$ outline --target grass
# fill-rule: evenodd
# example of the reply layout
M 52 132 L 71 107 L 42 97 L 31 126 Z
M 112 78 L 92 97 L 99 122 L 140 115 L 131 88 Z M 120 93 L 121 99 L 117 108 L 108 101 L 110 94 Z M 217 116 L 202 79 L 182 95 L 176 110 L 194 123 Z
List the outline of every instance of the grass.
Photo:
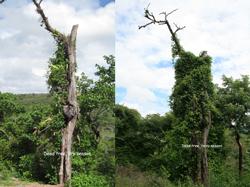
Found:
M 179 181 L 175 184 L 168 180 L 166 177 L 162 176 L 157 176 L 153 174 L 149 174 L 141 172 L 139 168 L 133 165 L 129 165 L 121 167 L 116 167 L 115 174 L 116 175 L 115 182 L 115 186 L 118 187 L 185 187 L 198 187 L 200 186 L 196 185 L 190 180 L 185 183 L 182 183 Z
M 0 186 L 14 186 L 18 185 L 12 182 L 13 181 L 12 177 L 17 177 L 17 172 L 12 172 L 8 170 L 2 170 L 0 173 Z
M 4 181 L 6 182 L 0 182 L 0 186 L 14 186 L 19 185 L 14 183 L 13 183 L 9 181 Z
M 140 171 L 136 166 L 131 165 L 127 165 L 127 166 L 120 167 L 116 167 L 116 171 L 115 186 L 118 187 L 204 187 L 201 185 L 197 185 L 193 183 L 191 179 L 189 179 L 185 182 L 177 181 L 175 183 L 168 180 L 167 178 L 156 176 L 152 174 L 148 174 L 141 172 Z M 250 180 L 249 175 L 245 175 L 244 174 L 242 178 L 239 177 L 237 172 L 229 170 L 226 170 L 224 167 L 223 173 L 219 175 L 210 173 L 210 186 L 213 187 L 250 187 Z

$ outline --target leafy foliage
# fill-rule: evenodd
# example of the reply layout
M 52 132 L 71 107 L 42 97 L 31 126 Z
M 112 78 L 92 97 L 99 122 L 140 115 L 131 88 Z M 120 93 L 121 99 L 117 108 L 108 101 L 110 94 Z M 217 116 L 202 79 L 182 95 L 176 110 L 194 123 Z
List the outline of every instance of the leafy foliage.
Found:
M 224 74 L 222 78 L 223 82 L 223 86 L 225 87 L 220 88 L 217 84 L 216 87 L 217 98 L 215 102 L 216 106 L 219 110 L 222 113 L 219 115 L 223 116 L 222 121 L 226 127 L 230 127 L 230 125 L 234 125 L 235 126 L 234 131 L 239 130 L 244 133 L 248 132 L 250 126 L 249 121 L 250 121 L 248 113 L 250 112 L 250 86 L 249 76 L 243 75 L 242 74 L 242 79 L 239 79 L 233 80 L 233 78 L 227 78 Z
M 88 78 L 83 72 L 81 78 L 79 82 L 78 83 L 78 89 L 81 93 L 78 99 L 79 104 L 81 113 L 84 116 L 86 116 L 87 112 L 94 113 L 96 109 L 97 110 L 96 114 L 93 116 L 94 120 L 102 113 L 106 110 L 110 110 L 112 111 L 114 107 L 115 99 L 114 94 L 115 96 L 115 57 L 111 55 L 108 57 L 109 56 L 104 56 L 104 58 L 109 66 L 107 69 L 103 66 L 99 66 L 97 63 L 96 66 L 98 70 L 95 74 L 95 75 L 99 76 L 99 80 L 98 80 L 94 82 L 93 79 L 88 79 Z
M 16 102 L 17 97 L 10 93 L 3 93 L 3 95 L 0 91 L 0 123 L 3 122 L 5 122 L 7 118 L 13 115 L 16 115 L 22 112 L 25 112 L 25 108 Z
M 46 75 L 48 87 L 50 93 L 59 93 L 66 92 L 67 90 L 68 81 L 67 76 L 68 65 L 70 62 L 67 58 L 67 52 L 65 46 L 63 42 L 57 39 L 56 40 L 56 48 L 57 48 L 54 54 L 54 58 L 50 58 L 49 63 L 49 69 L 47 69 L 47 73 Z
M 109 185 L 106 181 L 104 177 L 100 176 L 90 175 L 82 174 L 78 174 L 80 175 L 76 175 L 72 180 L 72 186 L 85 187 L 93 186 L 98 187 L 108 187 Z

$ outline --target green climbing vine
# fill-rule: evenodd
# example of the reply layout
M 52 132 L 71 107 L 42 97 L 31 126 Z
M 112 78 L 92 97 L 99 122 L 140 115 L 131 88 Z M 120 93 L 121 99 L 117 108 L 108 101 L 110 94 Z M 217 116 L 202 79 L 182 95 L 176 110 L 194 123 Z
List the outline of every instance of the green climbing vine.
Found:
M 150 22 L 142 26 L 139 26 L 139 29 L 144 28 L 151 24 L 167 25 L 171 35 L 172 60 L 175 71 L 175 84 L 170 99 L 170 106 L 173 112 L 175 119 L 170 135 L 171 137 L 168 145 L 168 149 L 165 153 L 172 164 L 169 164 L 167 167 L 171 174 L 170 179 L 175 180 L 178 178 L 184 178 L 189 176 L 196 182 L 209 186 L 209 175 L 206 148 L 202 148 L 202 144 L 207 145 L 210 129 L 215 134 L 223 136 L 223 131 L 216 131 L 216 128 L 211 127 L 212 121 L 213 120 L 212 115 L 216 116 L 218 113 L 212 101 L 215 96 L 214 92 L 215 88 L 212 82 L 212 75 L 211 70 L 212 58 L 208 56 L 206 51 L 202 51 L 200 55 L 196 56 L 192 53 L 184 50 L 177 36 L 177 32 L 185 28 L 186 27 L 179 27 L 175 24 L 177 30 L 173 31 L 166 17 L 177 10 L 176 9 L 169 13 L 163 12 L 159 14 L 164 14 L 164 20 L 156 20 L 155 16 L 148 10 L 149 4 L 145 11 L 145 16 Z M 214 142 L 209 140 L 209 143 Z

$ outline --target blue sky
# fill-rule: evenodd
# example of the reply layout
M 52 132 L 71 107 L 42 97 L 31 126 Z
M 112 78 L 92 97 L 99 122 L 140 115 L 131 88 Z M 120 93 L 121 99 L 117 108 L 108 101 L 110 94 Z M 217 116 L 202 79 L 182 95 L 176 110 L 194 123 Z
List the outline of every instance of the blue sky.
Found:
M 213 59 L 212 69 L 213 77 L 213 82 L 221 85 L 222 81 L 222 75 L 231 76 L 235 79 L 240 78 L 240 74 L 249 75 L 250 63 L 250 47 L 249 43 L 250 39 L 250 26 L 248 18 L 250 17 L 250 1 L 242 0 L 241 2 L 224 0 L 218 1 L 212 0 L 208 1 L 202 0 L 180 0 L 176 1 L 168 0 L 163 1 L 159 0 L 150 1 L 144 0 L 117 0 L 116 3 L 116 69 L 116 102 L 138 110 L 144 116 L 151 113 L 160 113 L 162 115 L 170 110 L 168 103 L 172 90 L 175 81 L 174 76 L 174 71 L 171 59 L 171 35 L 166 25 L 161 26 L 154 24 L 142 29 L 138 30 L 138 26 L 149 22 L 144 16 L 144 10 L 150 2 L 149 11 L 154 13 L 156 19 L 164 19 L 159 13 L 166 11 L 168 13 L 177 8 L 179 9 L 167 17 L 173 29 L 175 29 L 174 23 L 181 27 L 186 26 L 184 30 L 178 31 L 178 37 L 182 46 L 186 51 L 190 51 L 197 55 L 205 49 Z
M 0 92 L 23 93 L 44 93 L 48 92 L 47 88 L 45 75 L 48 65 L 48 61 L 53 55 L 55 47 L 53 38 L 39 23 L 40 18 L 35 10 L 35 6 L 31 0 L 8 0 L 0 5 Z M 78 65 L 77 76 L 84 72 L 88 77 L 96 79 L 93 73 L 97 71 L 95 64 L 106 65 L 103 55 L 115 55 L 115 5 L 114 1 L 106 0 L 81 0 L 43 0 L 41 5 L 52 27 L 65 34 L 69 34 L 74 24 L 79 24 L 77 36 L 77 54 L 76 58 Z

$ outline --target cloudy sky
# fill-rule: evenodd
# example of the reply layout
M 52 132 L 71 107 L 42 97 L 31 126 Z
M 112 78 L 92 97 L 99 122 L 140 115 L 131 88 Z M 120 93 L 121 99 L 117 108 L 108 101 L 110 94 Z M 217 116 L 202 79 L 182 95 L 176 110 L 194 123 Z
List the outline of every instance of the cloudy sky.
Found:
M 0 5 L 0 92 L 10 92 L 15 94 L 22 93 L 44 93 L 48 92 L 44 75 L 48 66 L 48 61 L 53 55 L 55 47 L 53 38 L 48 31 L 41 27 L 39 22 L 40 18 L 35 10 L 36 8 L 31 0 L 7 0 Z M 104 55 L 115 55 L 115 5 L 114 0 L 60 0 L 44 0 L 41 5 L 52 27 L 67 35 L 70 34 L 73 25 L 79 24 L 77 36 L 77 50 L 78 76 L 83 72 L 91 78 L 95 78 L 93 74 L 96 70 L 95 64 L 107 65 L 103 58 Z
M 180 0 L 176 1 L 170 0 L 156 0 L 152 1 L 144 0 L 117 0 L 116 3 L 116 73 L 116 102 L 138 110 L 144 116 L 150 113 L 158 113 L 163 114 L 170 110 L 168 103 L 174 82 L 174 71 L 171 59 L 171 35 L 166 25 L 160 25 L 153 24 L 145 28 L 138 30 L 138 26 L 144 25 L 149 21 L 144 16 L 144 10 L 150 2 L 149 11 L 154 13 L 156 19 L 164 19 L 163 15 L 158 14 L 165 11 L 167 14 L 178 7 L 177 11 L 168 16 L 168 20 L 174 30 L 175 28 L 174 23 L 181 27 L 186 26 L 186 29 L 177 32 L 180 42 L 184 49 L 198 55 L 202 50 L 206 50 L 213 59 L 212 69 L 213 77 L 213 82 L 221 85 L 221 81 L 222 75 L 231 76 L 235 79 L 240 77 L 241 74 L 250 75 L 250 24 L 249 20 L 250 16 L 250 1 L 246 0 L 237 1 L 227 0 L 212 0 L 208 1 L 204 0 Z

